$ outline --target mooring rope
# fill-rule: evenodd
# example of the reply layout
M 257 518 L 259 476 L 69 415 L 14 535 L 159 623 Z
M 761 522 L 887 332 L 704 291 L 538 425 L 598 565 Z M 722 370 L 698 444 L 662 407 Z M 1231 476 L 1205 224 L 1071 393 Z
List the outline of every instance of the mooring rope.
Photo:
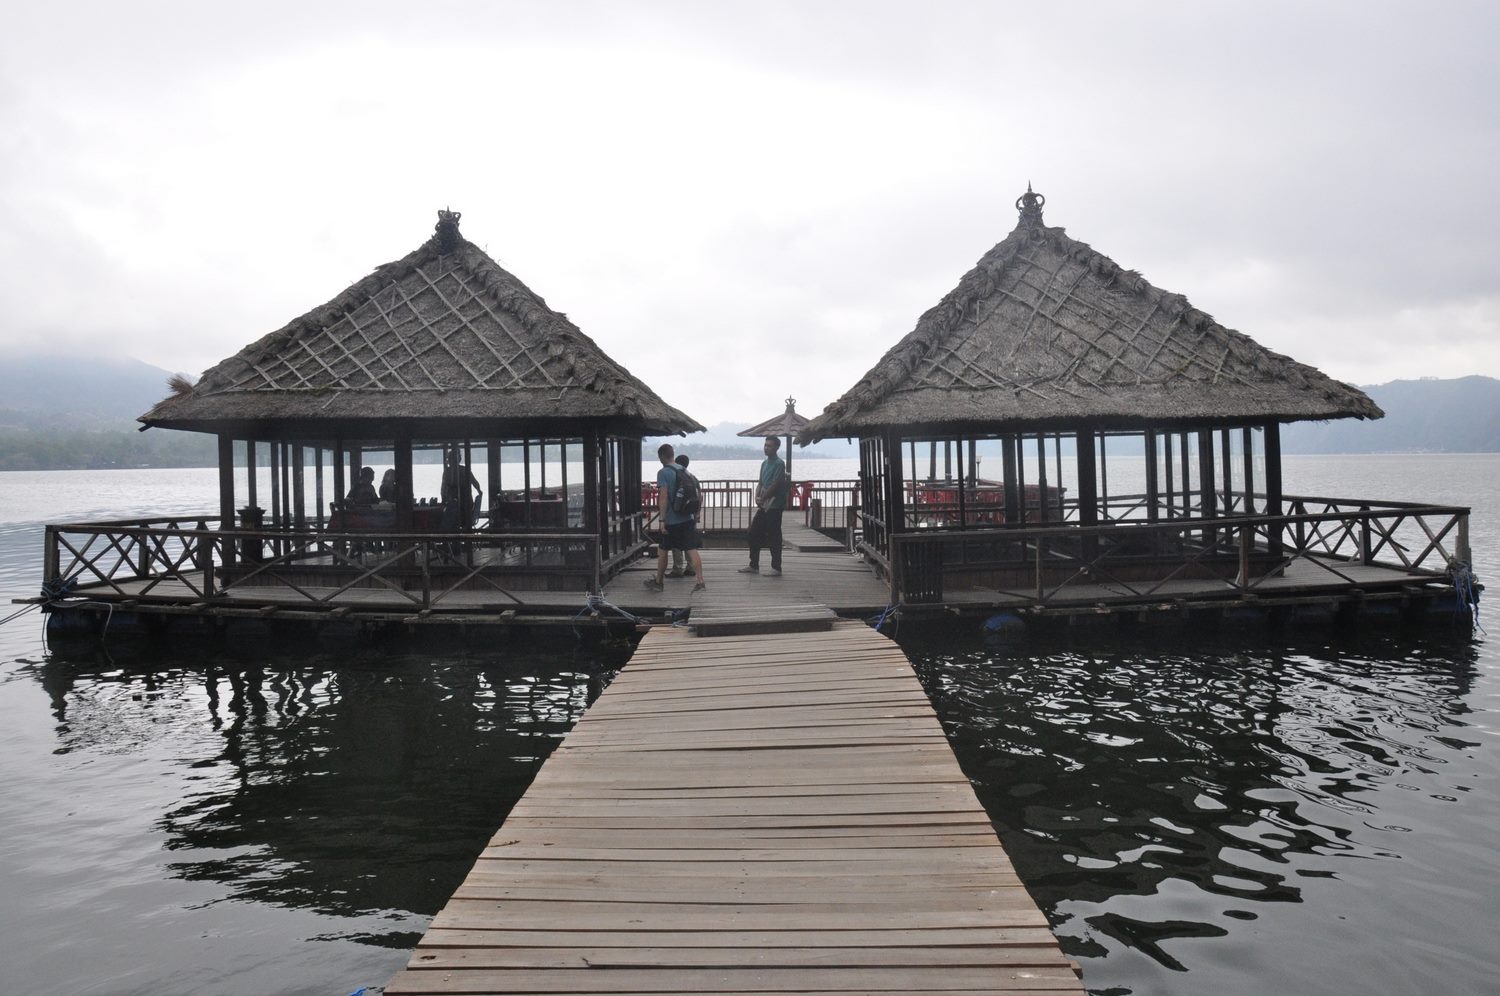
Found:
M 887 606 L 879 615 L 870 617 L 870 621 L 876 631 L 880 632 L 887 620 L 894 620 L 897 630 L 899 627 L 899 613 L 898 606 L 894 603 Z
M 1480 593 L 1484 590 L 1484 586 L 1476 581 L 1470 565 L 1456 562 L 1449 566 L 1458 603 L 1468 609 L 1473 626 L 1482 635 L 1487 636 L 1487 632 L 1480 622 L 1479 613 Z
M 593 617 L 597 617 L 605 610 L 612 611 L 633 624 L 638 624 L 641 620 L 636 616 L 606 600 L 602 595 L 591 593 L 586 596 L 585 604 L 573 618 L 571 624 L 576 638 L 581 639 L 582 635 L 577 628 L 577 621 L 587 613 Z

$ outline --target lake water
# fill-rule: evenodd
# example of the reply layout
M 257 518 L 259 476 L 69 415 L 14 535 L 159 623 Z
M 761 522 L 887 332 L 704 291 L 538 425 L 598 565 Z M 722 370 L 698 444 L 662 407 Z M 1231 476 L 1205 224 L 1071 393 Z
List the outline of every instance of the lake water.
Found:
M 898 633 L 1018 869 L 1095 993 L 1494 993 L 1500 985 L 1494 926 L 1500 914 L 1500 658 L 1494 642 L 1441 622 L 1419 631 L 1304 632 L 1273 640 L 1263 632 L 1111 632 L 992 647 L 965 629 Z M 581 651 L 570 639 L 491 646 L 428 643 L 395 647 L 151 644 L 122 640 L 66 654 L 48 650 L 36 612 L 0 628 L 0 993 L 344 993 L 391 976 L 535 771 L 627 656 L 621 648 Z M 0 473 L 0 592 L 7 600 L 38 588 L 42 521 L 210 511 L 217 505 L 213 470 Z M 1500 578 L 1500 456 L 1287 457 L 1287 491 L 1472 505 L 1476 570 L 1482 580 Z M 852 477 L 850 461 L 806 462 L 797 476 Z M 748 477 L 754 463 L 702 463 L 699 477 Z

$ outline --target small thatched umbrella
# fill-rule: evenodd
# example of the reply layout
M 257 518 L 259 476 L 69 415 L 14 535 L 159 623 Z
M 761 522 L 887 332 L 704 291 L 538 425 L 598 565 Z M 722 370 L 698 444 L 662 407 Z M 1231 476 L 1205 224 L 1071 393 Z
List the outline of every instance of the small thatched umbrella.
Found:
M 785 461 L 788 478 L 790 478 L 792 463 L 792 442 L 794 437 L 801 432 L 810 424 L 809 420 L 795 412 L 795 399 L 788 397 L 786 401 L 786 407 L 783 413 L 738 433 L 738 437 L 758 437 L 763 438 L 771 436 L 785 437 L 786 443 Z

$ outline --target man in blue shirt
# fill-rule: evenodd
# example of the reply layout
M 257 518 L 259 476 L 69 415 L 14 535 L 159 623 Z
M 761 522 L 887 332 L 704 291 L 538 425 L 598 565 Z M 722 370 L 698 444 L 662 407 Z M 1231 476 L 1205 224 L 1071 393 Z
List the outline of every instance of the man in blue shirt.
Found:
M 771 566 L 765 575 L 775 577 L 781 576 L 782 548 L 782 515 L 787 503 L 790 483 L 783 460 L 777 455 L 780 445 L 780 438 L 768 437 L 764 444 L 765 459 L 762 463 L 755 497 L 757 510 L 751 522 L 749 540 L 749 566 L 740 569 L 740 573 L 760 573 L 759 564 L 760 551 L 764 546 L 770 549 Z
M 680 470 L 674 462 L 674 449 L 670 444 L 664 443 L 657 450 L 662 466 L 657 472 L 656 483 L 659 513 L 663 526 L 663 537 L 658 546 L 658 561 L 655 576 L 643 582 L 647 588 L 656 591 L 663 591 L 669 550 L 686 550 L 698 580 L 693 592 L 706 590 L 700 554 L 702 543 L 694 518 L 691 514 L 672 511 L 672 497 L 677 487 Z

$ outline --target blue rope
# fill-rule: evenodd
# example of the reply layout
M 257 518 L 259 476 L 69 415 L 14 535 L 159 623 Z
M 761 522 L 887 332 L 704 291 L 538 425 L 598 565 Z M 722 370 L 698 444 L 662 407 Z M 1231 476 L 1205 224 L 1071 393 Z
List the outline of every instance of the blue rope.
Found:
M 1451 570 L 1455 592 L 1460 603 L 1469 610 L 1473 626 L 1483 635 L 1487 636 L 1487 632 L 1481 624 L 1479 618 L 1479 597 L 1484 585 L 1478 584 L 1468 564 L 1454 564 Z
M 606 600 L 602 595 L 591 593 L 586 596 L 586 603 L 573 618 L 571 624 L 576 638 L 581 639 L 582 635 L 577 628 L 577 621 L 586 614 L 596 617 L 606 610 L 611 611 L 633 624 L 639 624 L 641 620 L 636 616 Z
M 897 615 L 897 607 L 894 603 L 888 605 L 878 617 L 871 617 L 869 621 L 873 624 L 873 628 L 878 632 L 882 629 L 887 620 Z

